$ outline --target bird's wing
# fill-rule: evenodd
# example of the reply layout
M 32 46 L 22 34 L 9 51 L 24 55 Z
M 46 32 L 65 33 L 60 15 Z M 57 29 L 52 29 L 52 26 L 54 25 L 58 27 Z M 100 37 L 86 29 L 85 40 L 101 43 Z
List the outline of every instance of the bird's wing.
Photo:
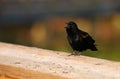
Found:
M 81 33 L 80 36 L 82 38 L 87 38 L 88 36 L 88 34 L 85 34 Z
M 86 40 L 86 41 L 90 43 L 91 41 L 91 43 L 95 43 L 95 40 L 86 32 L 82 32 L 81 34 L 80 32 L 80 37 Z

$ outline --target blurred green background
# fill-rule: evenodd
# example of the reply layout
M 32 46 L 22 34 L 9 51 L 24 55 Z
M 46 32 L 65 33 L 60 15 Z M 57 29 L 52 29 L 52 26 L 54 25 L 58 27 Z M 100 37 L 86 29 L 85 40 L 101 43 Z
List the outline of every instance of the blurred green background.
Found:
M 95 52 L 88 50 L 83 53 L 83 55 L 107 59 L 116 61 L 120 61 L 120 1 L 118 0 L 0 0 L 0 41 L 3 42 L 13 43 L 18 44 L 37 47 L 42 48 L 60 51 L 71 52 L 73 52 L 67 41 L 66 36 L 65 29 L 63 28 L 67 25 L 65 23 L 69 21 L 74 21 L 78 24 L 79 28 L 89 33 L 96 41 L 96 43 L 98 50 L 99 51 Z

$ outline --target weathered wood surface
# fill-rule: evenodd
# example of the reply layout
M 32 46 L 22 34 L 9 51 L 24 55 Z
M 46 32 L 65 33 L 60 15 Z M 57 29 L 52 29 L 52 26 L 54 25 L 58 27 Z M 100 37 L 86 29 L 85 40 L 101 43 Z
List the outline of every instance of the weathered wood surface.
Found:
M 15 78 L 16 79 L 120 79 L 120 62 L 109 61 L 107 60 L 94 58 L 90 57 L 82 56 L 68 56 L 69 54 L 67 53 L 55 51 L 48 50 L 36 48 L 34 47 L 29 47 L 17 45 L 10 44 L 4 43 L 0 43 L 0 74 Z

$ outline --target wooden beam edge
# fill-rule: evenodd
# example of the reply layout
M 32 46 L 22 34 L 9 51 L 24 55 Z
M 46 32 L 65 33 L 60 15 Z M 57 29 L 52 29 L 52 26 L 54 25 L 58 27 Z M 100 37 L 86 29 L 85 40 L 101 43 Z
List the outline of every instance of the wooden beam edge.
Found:
M 11 78 L 20 79 L 69 79 L 67 78 L 56 75 L 49 74 L 35 71 L 30 70 L 26 70 L 21 68 L 11 66 L 3 65 L 0 64 L 0 75 L 4 75 Z

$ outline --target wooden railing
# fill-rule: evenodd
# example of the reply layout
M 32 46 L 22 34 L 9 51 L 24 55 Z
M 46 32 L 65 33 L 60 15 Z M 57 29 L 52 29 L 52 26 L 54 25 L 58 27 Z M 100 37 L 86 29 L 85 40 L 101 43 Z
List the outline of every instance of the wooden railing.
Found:
M 120 62 L 116 62 L 102 59 L 95 58 L 83 56 L 67 56 L 70 54 L 64 52 L 54 51 L 43 49 L 38 48 L 34 47 L 29 47 L 18 45 L 4 43 L 0 43 L 0 79 L 120 79 Z

